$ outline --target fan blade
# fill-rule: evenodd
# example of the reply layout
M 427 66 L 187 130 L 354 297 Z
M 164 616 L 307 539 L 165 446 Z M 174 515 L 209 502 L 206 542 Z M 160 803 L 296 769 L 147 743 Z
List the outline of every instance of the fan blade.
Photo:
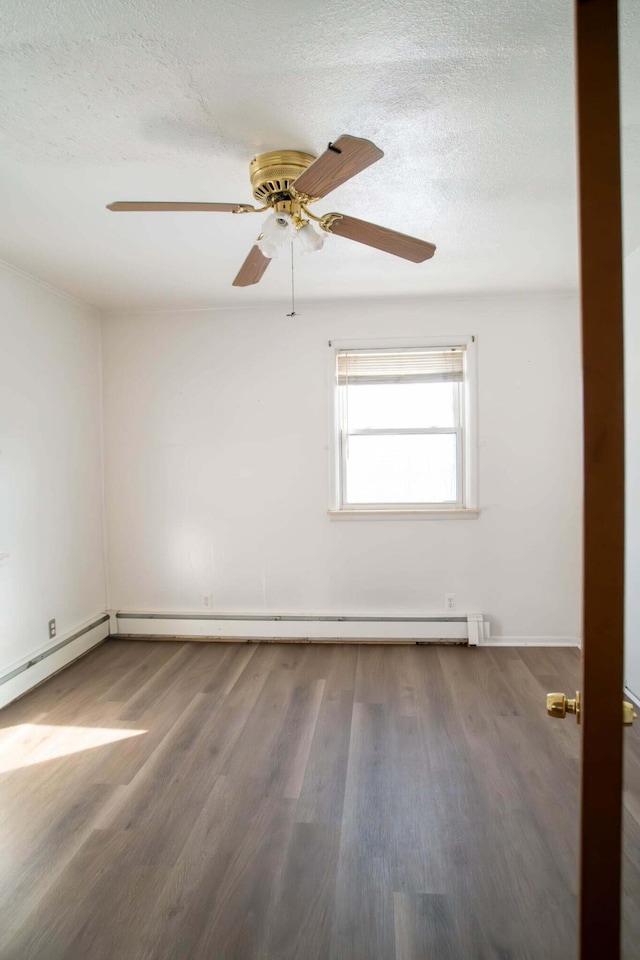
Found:
M 433 257 L 436 249 L 434 244 L 361 220 L 349 216 L 337 215 L 335 220 L 329 219 L 328 232 L 359 242 L 416 263 L 422 262 Z M 327 218 L 332 218 L 331 213 Z
M 318 199 L 323 197 L 382 157 L 384 152 L 368 140 L 343 134 L 335 143 L 329 145 L 328 149 L 307 168 L 294 182 L 293 186 L 296 192 Z
M 248 204 L 238 203 L 158 202 L 118 201 L 107 205 L 107 209 L 116 212 L 227 212 L 233 213 L 244 212 L 254 212 L 254 207 Z
M 248 255 L 234 280 L 232 285 L 242 287 L 251 285 L 259 282 L 271 261 L 270 259 L 264 256 L 257 245 L 254 245 Z

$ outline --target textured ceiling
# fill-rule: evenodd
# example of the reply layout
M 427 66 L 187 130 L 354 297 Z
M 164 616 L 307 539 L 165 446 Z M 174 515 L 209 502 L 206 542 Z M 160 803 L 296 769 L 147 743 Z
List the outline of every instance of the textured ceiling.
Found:
M 568 0 L 448 0 L 216 0 L 60 0 L 45 4 L 0 0 L 3 42 L 0 59 L 0 257 L 103 308 L 229 305 L 283 299 L 289 288 L 289 265 L 274 261 L 259 287 L 235 289 L 230 284 L 260 227 L 260 217 L 199 214 L 111 214 L 103 207 L 115 199 L 251 201 L 247 163 L 255 152 L 284 147 L 319 153 L 343 132 L 374 139 L 386 157 L 317 205 L 317 212 L 338 210 L 432 240 L 439 246 L 434 260 L 417 266 L 339 238 L 329 238 L 323 251 L 297 261 L 296 280 L 299 298 L 576 288 L 577 280 L 572 5 Z

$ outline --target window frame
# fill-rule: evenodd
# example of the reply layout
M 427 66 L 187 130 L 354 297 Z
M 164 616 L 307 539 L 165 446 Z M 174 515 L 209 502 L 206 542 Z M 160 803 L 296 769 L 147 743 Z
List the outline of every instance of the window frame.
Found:
M 330 490 L 330 507 L 328 513 L 333 518 L 393 518 L 456 519 L 473 518 L 479 514 L 477 495 L 477 463 L 476 336 L 470 334 L 451 336 L 346 340 L 329 340 L 330 438 L 329 448 Z M 457 434 L 457 462 L 462 464 L 457 472 L 457 499 L 455 503 L 351 504 L 343 500 L 343 492 L 346 488 L 346 459 L 344 449 L 346 436 L 342 429 L 343 422 L 339 389 L 336 376 L 338 353 L 350 350 L 393 349 L 435 349 L 444 347 L 464 347 L 464 374 L 459 394 L 460 410 L 459 425 L 451 428 L 372 429 L 352 432 L 355 434 L 400 435 L 404 432 L 408 434 Z

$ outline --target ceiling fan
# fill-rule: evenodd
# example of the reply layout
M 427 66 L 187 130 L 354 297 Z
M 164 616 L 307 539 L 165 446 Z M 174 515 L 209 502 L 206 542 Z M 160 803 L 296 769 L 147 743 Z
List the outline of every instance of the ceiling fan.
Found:
M 322 198 L 381 158 L 384 153 L 372 141 L 342 134 L 318 159 L 301 151 L 281 150 L 257 155 L 250 163 L 250 179 L 255 199 L 262 204 L 259 208 L 246 203 L 156 202 L 120 201 L 109 204 L 107 209 L 117 212 L 153 212 L 172 211 L 229 212 L 235 214 L 256 213 L 272 211 L 263 226 L 262 231 L 233 282 L 233 286 L 247 286 L 259 282 L 272 259 L 289 249 L 291 241 L 299 238 L 304 252 L 320 249 L 324 238 L 313 229 L 310 221 L 316 222 L 322 231 L 356 241 L 417 263 L 430 259 L 436 248 L 433 244 L 344 214 L 330 212 L 319 218 L 308 209 L 309 205 Z

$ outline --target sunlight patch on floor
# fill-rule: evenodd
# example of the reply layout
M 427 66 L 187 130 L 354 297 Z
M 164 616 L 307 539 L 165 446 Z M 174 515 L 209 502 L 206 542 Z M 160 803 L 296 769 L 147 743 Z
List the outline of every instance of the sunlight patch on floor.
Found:
M 67 756 L 89 749 L 106 745 L 147 733 L 147 730 L 38 724 L 23 724 L 0 731 L 0 774 L 50 760 Z

